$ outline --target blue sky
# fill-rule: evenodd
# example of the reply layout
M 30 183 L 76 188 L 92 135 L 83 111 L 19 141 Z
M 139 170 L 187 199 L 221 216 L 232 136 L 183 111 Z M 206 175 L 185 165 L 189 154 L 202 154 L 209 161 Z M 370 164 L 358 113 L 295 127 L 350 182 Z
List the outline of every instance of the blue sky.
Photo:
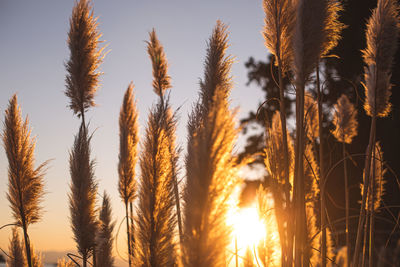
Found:
M 100 68 L 105 73 L 101 78 L 101 86 L 95 99 L 98 106 L 91 109 L 87 116 L 90 122 L 90 130 L 95 131 L 92 144 L 93 157 L 96 161 L 96 174 L 99 184 L 99 192 L 106 190 L 111 195 L 115 218 L 120 221 L 123 216 L 123 206 L 117 193 L 118 131 L 118 116 L 123 94 L 131 80 L 134 84 L 140 116 L 140 131 L 144 132 L 147 114 L 156 98 L 151 86 L 152 78 L 151 64 L 145 49 L 149 31 L 154 27 L 165 50 L 169 64 L 169 74 L 172 79 L 171 101 L 174 108 L 181 107 L 178 131 L 178 142 L 184 149 L 186 138 L 186 123 L 188 114 L 197 97 L 199 80 L 203 75 L 203 66 L 206 50 L 206 43 L 218 18 L 229 26 L 230 46 L 228 52 L 237 58 L 232 70 L 234 85 L 231 98 L 232 107 L 240 107 L 239 118 L 244 116 L 251 110 L 255 110 L 262 98 L 261 90 L 254 86 L 246 86 L 247 74 L 244 64 L 250 56 L 265 60 L 268 52 L 264 46 L 261 32 L 263 25 L 262 1 L 238 0 L 179 1 L 175 0 L 140 1 L 136 0 L 95 0 L 94 11 L 98 19 L 100 32 L 109 52 Z M 68 218 L 69 214 L 67 194 L 69 190 L 68 154 L 80 122 L 68 108 L 68 99 L 64 94 L 66 73 L 64 64 L 70 55 L 66 43 L 70 16 L 74 0 L 38 0 L 34 1 L 0 0 L 0 109 L 2 122 L 9 97 L 17 93 L 24 117 L 28 114 L 33 133 L 37 138 L 36 156 L 37 164 L 52 158 L 46 177 L 46 196 L 43 204 L 45 212 L 42 222 L 31 226 L 31 240 L 39 250 L 65 250 L 74 248 Z M 12 222 L 11 211 L 6 200 L 7 182 L 7 161 L 2 146 L 0 152 L 0 225 Z M 0 230 L 0 247 L 6 248 L 10 230 Z M 239 142 L 238 149 L 243 142 Z

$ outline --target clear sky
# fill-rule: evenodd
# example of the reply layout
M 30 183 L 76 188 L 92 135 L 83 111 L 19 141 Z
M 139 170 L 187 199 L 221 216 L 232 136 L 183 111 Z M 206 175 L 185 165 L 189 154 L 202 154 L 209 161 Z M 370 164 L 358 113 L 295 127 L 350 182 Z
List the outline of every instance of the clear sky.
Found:
M 268 51 L 264 47 L 261 32 L 263 25 L 262 0 L 207 0 L 201 1 L 185 0 L 95 0 L 94 5 L 95 15 L 99 17 L 99 28 L 109 51 L 101 67 L 104 74 L 101 78 L 101 86 L 95 99 L 98 106 L 91 109 L 87 116 L 90 121 L 90 129 L 95 132 L 92 141 L 92 155 L 96 162 L 96 175 L 99 185 L 99 192 L 106 190 L 111 195 L 114 215 L 119 223 L 123 217 L 124 208 L 117 191 L 118 133 L 118 117 L 123 95 L 130 81 L 134 82 L 140 117 L 140 129 L 143 134 L 149 108 L 157 100 L 151 86 L 152 78 L 151 64 L 147 54 L 145 41 L 148 37 L 148 32 L 154 27 L 165 50 L 169 64 L 169 74 L 172 79 L 171 99 L 174 108 L 181 106 L 177 140 L 182 147 L 186 146 L 186 124 L 188 113 L 197 97 L 199 80 L 203 75 L 203 66 L 206 50 L 206 43 L 218 18 L 229 26 L 231 48 L 227 52 L 237 57 L 232 72 L 235 86 L 232 93 L 232 107 L 240 107 L 239 118 L 245 116 L 249 110 L 255 110 L 262 98 L 261 90 L 254 86 L 246 86 L 247 72 L 244 64 L 250 56 L 265 60 Z M 11 0 L 0 0 L 0 110 L 2 123 L 9 98 L 16 92 L 24 117 L 29 114 L 30 124 L 37 139 L 36 160 L 38 164 L 52 158 L 45 180 L 47 193 L 43 204 L 45 211 L 42 222 L 30 226 L 31 239 L 38 250 L 72 250 L 75 246 L 69 224 L 68 192 L 69 188 L 68 154 L 80 122 L 68 107 L 68 99 L 64 94 L 66 73 L 64 65 L 69 55 L 66 40 L 73 0 L 37 0 L 33 1 Z M 7 187 L 7 160 L 2 146 L 0 152 L 0 226 L 13 221 L 6 197 Z M 0 230 L 0 248 L 7 248 L 10 228 Z M 118 239 L 123 240 L 126 236 L 121 234 Z M 119 251 L 125 251 L 121 244 Z M 3 132 L 3 123 L 0 128 Z

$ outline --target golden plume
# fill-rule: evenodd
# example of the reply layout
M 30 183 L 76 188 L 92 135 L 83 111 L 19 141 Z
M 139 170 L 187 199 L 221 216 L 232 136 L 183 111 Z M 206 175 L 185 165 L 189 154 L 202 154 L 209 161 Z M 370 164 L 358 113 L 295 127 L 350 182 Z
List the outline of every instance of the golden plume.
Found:
M 8 170 L 8 190 L 7 197 L 10 203 L 14 219 L 19 227 L 23 228 L 26 251 L 26 257 L 30 267 L 32 267 L 31 260 L 30 244 L 27 230 L 29 225 L 39 221 L 42 215 L 42 209 L 40 205 L 42 201 L 44 193 L 44 183 L 43 179 L 44 173 L 44 168 L 48 162 L 41 164 L 38 168 L 34 169 L 34 157 L 35 141 L 31 136 L 28 118 L 23 123 L 21 115 L 21 110 L 17 102 L 17 96 L 13 95 L 9 102 L 8 108 L 5 112 L 4 128 L 2 138 L 9 165 Z
M 376 142 L 374 152 L 374 158 L 371 159 L 371 166 L 375 166 L 374 167 L 371 172 L 371 178 L 373 182 L 373 194 L 369 187 L 367 198 L 366 206 L 366 210 L 371 210 L 372 206 L 374 211 L 375 212 L 379 212 L 383 199 L 382 199 L 385 191 L 384 186 L 386 182 L 384 178 L 385 172 L 386 174 L 386 169 L 384 168 L 383 153 L 379 142 Z M 361 184 L 361 194 L 363 191 L 363 184 Z
M 136 192 L 135 169 L 137 158 L 137 145 L 139 140 L 138 123 L 138 113 L 133 93 L 133 84 L 131 83 L 125 93 L 119 119 L 120 135 L 120 148 L 118 169 L 119 177 L 119 194 L 125 204 L 133 202 Z
M 348 97 L 343 93 L 340 98 L 339 98 L 334 106 L 334 111 L 333 118 L 332 122 L 336 128 L 331 132 L 336 139 L 340 142 L 342 142 L 350 144 L 355 136 L 357 135 L 357 129 L 358 125 L 357 116 L 357 110 L 355 109 L 353 104 L 349 101 Z
M 96 256 L 97 267 L 114 267 L 113 248 L 113 231 L 115 224 L 112 220 L 112 212 L 110 198 L 104 191 L 103 197 L 103 201 L 99 216 L 99 228 L 97 233 Z
M 208 43 L 204 77 L 200 84 L 200 97 L 190 116 L 188 128 L 189 132 L 186 162 L 186 170 L 187 180 L 184 194 L 185 206 L 185 229 L 183 252 L 183 261 L 186 266 L 204 267 L 209 266 L 225 266 L 225 251 L 230 239 L 230 230 L 226 225 L 226 215 L 228 207 L 227 200 L 235 185 L 237 168 L 232 152 L 238 131 L 235 127 L 234 115 L 229 109 L 228 97 L 232 86 L 230 71 L 232 61 L 230 57 L 225 56 L 225 51 L 228 46 L 227 42 L 228 36 L 225 25 L 218 21 L 216 26 Z
M 177 264 L 176 245 L 176 229 L 177 217 L 174 209 L 176 204 L 176 191 L 174 187 L 176 182 L 176 172 L 177 168 L 175 159 L 176 155 L 170 152 L 175 152 L 175 147 L 171 147 L 173 144 L 172 139 L 176 126 L 176 118 L 171 109 L 169 102 L 169 97 L 164 96 L 165 90 L 169 88 L 169 77 L 167 74 L 167 64 L 162 47 L 157 38 L 154 29 L 150 34 L 150 42 L 148 42 L 148 52 L 152 61 L 154 78 L 153 83 L 154 90 L 159 95 L 159 99 L 156 105 L 150 111 L 147 124 L 140 162 L 141 175 L 140 180 L 139 203 L 138 201 L 136 224 L 137 228 L 135 246 L 135 266 L 174 266 Z
M 22 241 L 19 236 L 17 228 L 15 226 L 12 231 L 12 239 L 9 240 L 9 256 L 7 259 L 6 266 L 9 267 L 19 267 L 26 266 L 26 263 L 23 252 L 23 246 Z
M 391 69 L 397 46 L 400 21 L 399 12 L 399 6 L 396 0 L 379 0 L 377 8 L 373 10 L 372 16 L 368 20 L 366 33 L 367 47 L 362 51 L 365 64 L 367 65 L 364 69 L 365 85 L 364 83 L 366 99 L 364 107 L 368 116 L 386 117 L 389 113 L 392 106 L 389 101 L 391 93 L 391 86 L 390 82 L 391 74 Z
M 305 130 L 306 134 L 310 141 L 314 141 L 319 135 L 318 113 L 318 108 L 317 103 L 314 98 L 311 94 L 307 92 L 305 95 L 304 110 L 305 108 Z
M 118 187 L 120 196 L 125 205 L 125 211 L 127 230 L 128 253 L 132 256 L 132 240 L 134 235 L 129 231 L 134 231 L 133 224 L 129 226 L 128 204 L 133 202 L 136 197 L 136 187 L 135 170 L 137 159 L 137 145 L 139 140 L 138 123 L 138 113 L 133 93 L 133 84 L 131 83 L 125 93 L 120 113 L 119 121 L 120 133 L 120 148 L 118 169 L 119 177 L 119 182 Z M 131 256 L 129 256 L 129 263 L 131 263 Z
M 78 251 L 81 255 L 83 259 L 83 266 L 86 267 L 86 262 L 92 250 L 95 246 L 95 238 L 97 226 L 97 211 L 95 206 L 96 202 L 97 186 L 94 176 L 94 161 L 90 159 L 90 155 L 91 151 L 90 146 L 91 137 L 88 137 L 87 128 L 82 124 L 77 135 L 75 137 L 74 144 L 70 154 L 70 160 L 69 158 L 71 181 L 70 188 L 71 192 L 69 195 L 71 225 Z
M 292 39 L 294 24 L 294 8 L 291 0 L 263 0 L 263 6 L 265 14 L 263 35 L 265 40 L 265 45 L 268 49 L 277 59 L 275 63 L 281 62 L 283 74 L 284 74 L 288 71 L 293 59 Z
M 36 253 L 33 245 L 32 244 L 30 248 L 32 255 L 32 267 L 44 267 L 43 258 L 43 256 L 41 252 L 40 253 Z
M 65 66 L 68 73 L 66 77 L 66 89 L 65 94 L 70 98 L 70 102 L 69 106 L 78 117 L 83 116 L 87 109 L 95 105 L 94 101 L 94 97 L 99 84 L 99 78 L 100 74 L 97 70 L 103 59 L 103 49 L 98 47 L 101 35 L 98 31 L 97 26 L 98 26 L 97 19 L 93 16 L 92 5 L 89 0 L 81 0 L 75 3 L 70 20 L 70 29 L 68 35 L 68 46 L 70 50 L 70 57 Z
M 149 35 L 150 39 L 147 43 L 148 45 L 147 50 L 149 55 L 152 62 L 153 72 L 153 78 L 154 76 L 153 85 L 154 91 L 160 96 L 164 95 L 165 90 L 171 87 L 170 82 L 170 78 L 167 73 L 168 65 L 164 51 L 163 47 L 160 43 L 157 37 L 155 30 L 153 29 Z

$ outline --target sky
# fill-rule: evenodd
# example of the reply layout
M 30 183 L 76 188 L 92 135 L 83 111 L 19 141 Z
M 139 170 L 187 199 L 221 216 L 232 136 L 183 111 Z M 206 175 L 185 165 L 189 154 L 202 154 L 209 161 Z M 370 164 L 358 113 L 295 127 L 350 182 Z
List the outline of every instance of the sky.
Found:
M 117 171 L 119 138 L 118 133 L 118 117 L 123 95 L 130 81 L 134 83 L 139 112 L 140 132 L 144 132 L 148 111 L 157 98 L 152 88 L 152 68 L 146 50 L 149 31 L 154 28 L 165 50 L 169 65 L 168 72 L 172 79 L 171 100 L 173 108 L 179 108 L 178 143 L 184 149 L 186 145 L 186 124 L 188 115 L 198 95 L 199 81 L 202 77 L 207 41 L 218 19 L 228 25 L 230 46 L 227 52 L 235 57 L 235 63 L 232 68 L 234 86 L 231 97 L 231 107 L 239 107 L 238 120 L 257 108 L 263 97 L 261 90 L 254 85 L 247 86 L 247 71 L 244 64 L 250 56 L 263 61 L 268 56 L 261 33 L 263 25 L 262 0 L 206 0 L 202 1 L 182 0 L 153 0 L 149 1 L 131 0 L 94 0 L 94 15 L 98 16 L 99 30 L 108 52 L 100 69 L 105 74 L 100 77 L 101 85 L 95 99 L 97 106 L 90 109 L 86 116 L 94 133 L 92 141 L 92 156 L 96 162 L 95 171 L 100 193 L 106 191 L 111 195 L 114 219 L 119 223 L 124 215 L 124 207 L 117 190 L 118 175 Z M 66 41 L 73 0 L 37 0 L 33 1 L 11 0 L 0 0 L 0 109 L 1 119 L 0 130 L 3 131 L 4 112 L 12 95 L 17 93 L 24 117 L 28 115 L 33 134 L 36 138 L 36 166 L 46 160 L 51 159 L 45 179 L 44 215 L 42 221 L 29 227 L 30 238 L 38 250 L 54 250 L 58 251 L 73 250 L 75 246 L 69 222 L 68 196 L 70 179 L 68 167 L 69 152 L 80 121 L 68 107 L 68 98 L 64 95 L 66 70 L 63 64 L 68 60 L 69 52 Z M 8 189 L 7 162 L 3 147 L 0 147 L 0 225 L 13 222 L 6 195 Z M 0 229 L 0 248 L 7 249 L 11 228 Z M 119 234 L 119 253 L 124 254 L 123 240 L 126 236 Z M 239 151 L 245 140 L 241 137 L 235 150 Z

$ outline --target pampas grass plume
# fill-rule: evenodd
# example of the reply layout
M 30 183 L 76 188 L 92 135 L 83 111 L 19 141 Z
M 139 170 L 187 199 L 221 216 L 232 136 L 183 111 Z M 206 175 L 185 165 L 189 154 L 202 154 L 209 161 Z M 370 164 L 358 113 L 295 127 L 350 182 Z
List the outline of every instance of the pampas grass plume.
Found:
M 319 135 L 318 113 L 318 108 L 317 103 L 314 98 L 310 93 L 306 93 L 305 95 L 304 110 L 305 116 L 304 121 L 305 119 L 305 125 L 306 129 L 305 130 L 306 134 L 310 141 L 314 141 Z
M 231 58 L 225 55 L 228 36 L 225 25 L 218 21 L 209 41 L 206 56 L 204 77 L 200 84 L 200 98 L 189 119 L 189 125 L 188 150 L 186 160 L 186 170 L 187 180 L 184 193 L 185 207 L 184 215 L 185 225 L 185 231 L 183 251 L 183 261 L 185 266 L 201 267 L 212 266 L 225 266 L 225 250 L 230 241 L 230 230 L 226 225 L 226 217 L 228 206 L 227 200 L 233 189 L 235 182 L 237 167 L 231 151 L 237 136 L 233 114 L 229 109 L 228 95 L 233 85 L 230 76 Z
M 389 100 L 391 93 L 391 86 L 390 82 L 392 65 L 397 46 L 400 22 L 399 11 L 399 6 L 396 0 L 379 0 L 377 8 L 373 10 L 372 16 L 368 20 L 366 33 L 367 47 L 362 51 L 364 60 L 366 66 L 364 69 L 365 85 L 364 83 L 366 99 L 364 105 L 367 115 L 371 116 L 375 115 L 379 117 L 385 117 L 389 114 L 391 107 Z
M 97 19 L 93 16 L 92 5 L 89 0 L 81 0 L 75 3 L 70 20 L 70 29 L 68 35 L 68 46 L 70 50 L 70 57 L 65 66 L 68 73 L 66 77 L 66 89 L 65 94 L 70 98 L 70 102 L 69 106 L 78 117 L 83 116 L 85 111 L 89 108 L 95 105 L 93 100 L 99 84 L 99 76 L 102 74 L 97 70 L 103 59 L 103 48 L 99 48 L 99 39 L 102 35 L 98 32 L 97 25 L 98 27 Z
M 170 78 L 167 73 L 168 65 L 164 51 L 163 47 L 160 43 L 157 37 L 155 30 L 153 29 L 149 35 L 150 41 L 147 42 L 148 45 L 147 50 L 149 55 L 152 62 L 153 72 L 153 86 L 154 90 L 159 96 L 163 96 L 166 89 L 171 88 L 170 82 Z
M 343 93 L 340 98 L 339 98 L 334 106 L 334 111 L 333 118 L 332 122 L 335 127 L 331 132 L 336 139 L 340 142 L 342 142 L 350 144 L 355 136 L 357 136 L 357 129 L 358 125 L 357 116 L 357 110 L 355 109 L 353 104 L 349 101 L 348 97 Z
M 99 229 L 97 235 L 96 253 L 97 261 L 97 267 L 114 267 L 113 248 L 113 231 L 115 224 L 112 220 L 112 212 L 110 198 L 104 191 L 103 197 L 103 201 L 99 216 Z
M 23 245 L 21 240 L 20 239 L 17 228 L 15 226 L 12 231 L 12 239 L 10 239 L 9 248 L 9 256 L 7 259 L 6 266 L 9 267 L 21 267 L 25 266 L 25 260 L 23 252 Z
M 90 159 L 90 152 L 91 154 L 90 143 L 91 139 L 88 135 L 87 128 L 82 124 L 78 133 L 75 137 L 74 145 L 70 153 L 70 160 L 69 158 L 71 181 L 70 187 L 71 193 L 69 194 L 70 210 L 70 216 L 72 229 L 77 246 L 78 251 L 82 256 L 85 262 L 89 256 L 91 251 L 95 246 L 95 238 L 97 226 L 97 211 L 95 206 L 97 190 L 97 184 L 94 177 L 94 161 Z
M 74 263 L 72 261 L 68 260 L 67 260 L 64 258 L 60 259 L 58 259 L 57 263 L 57 267 L 74 267 Z
M 118 189 L 121 198 L 125 204 L 132 202 L 135 198 L 136 190 L 135 169 L 137 158 L 137 145 L 139 140 L 138 125 L 138 113 L 133 93 L 133 84 L 131 83 L 125 93 L 122 106 L 120 112 L 119 122 L 120 132 L 120 149 L 118 169 L 119 179 Z
M 263 6 L 265 14 L 263 35 L 265 40 L 265 45 L 272 54 L 277 58 L 279 57 L 282 64 L 283 74 L 288 71 L 293 59 L 293 50 L 291 49 L 294 24 L 294 14 L 295 16 L 293 5 L 291 0 L 263 0 Z M 277 60 L 275 64 L 279 64 Z

